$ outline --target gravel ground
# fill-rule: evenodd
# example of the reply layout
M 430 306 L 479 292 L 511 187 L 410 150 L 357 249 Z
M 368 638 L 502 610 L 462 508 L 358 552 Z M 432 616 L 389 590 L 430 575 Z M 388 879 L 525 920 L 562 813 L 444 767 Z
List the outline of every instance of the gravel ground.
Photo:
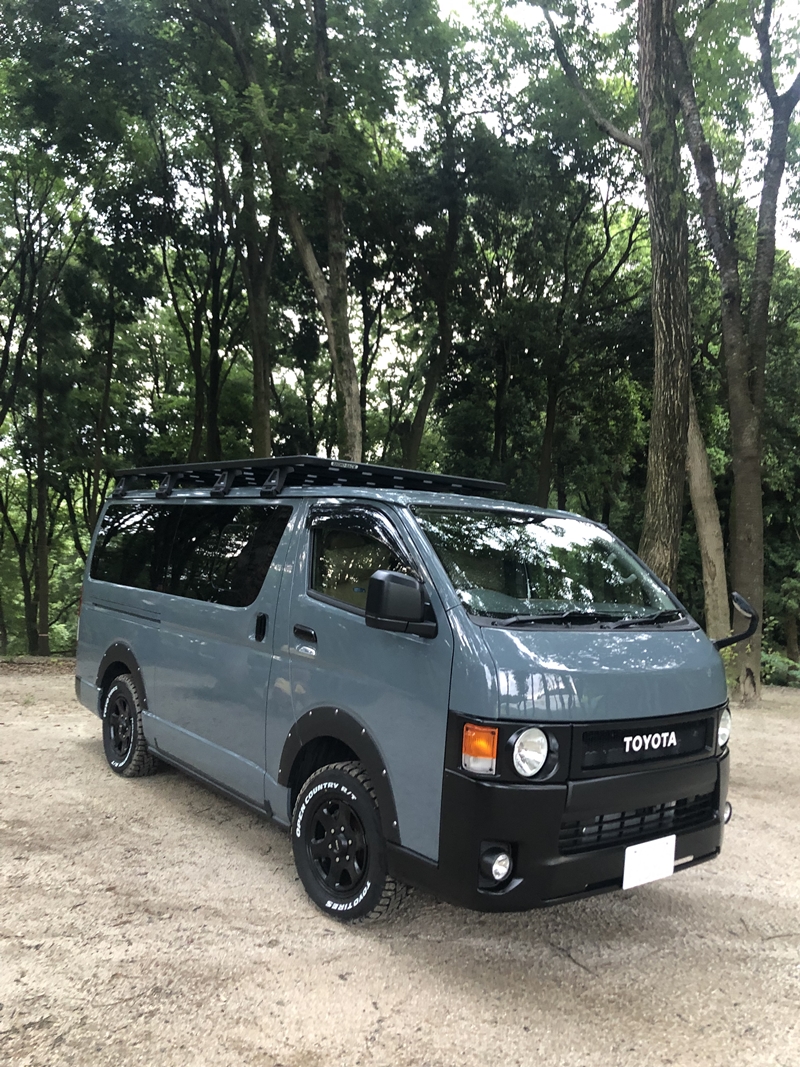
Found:
M 709 1067 L 797 1067 L 800 1062 L 800 772 L 800 691 L 769 689 L 759 707 L 734 713 L 733 814 L 721 859 L 648 886 L 535 913 L 489 916 L 455 909 L 419 892 L 389 923 L 361 929 L 340 927 L 310 906 L 294 873 L 288 837 L 273 826 L 170 769 L 144 780 L 119 780 L 104 763 L 99 721 L 75 702 L 68 663 L 59 672 L 5 664 L 0 673 L 0 1063 L 23 1067 L 110 1065 L 272 1067 L 448 1067 L 491 1063 L 577 1067 Z

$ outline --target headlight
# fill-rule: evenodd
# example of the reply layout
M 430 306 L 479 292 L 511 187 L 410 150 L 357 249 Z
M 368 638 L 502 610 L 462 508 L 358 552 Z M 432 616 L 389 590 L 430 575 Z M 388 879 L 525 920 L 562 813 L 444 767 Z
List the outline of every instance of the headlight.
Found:
M 731 714 L 729 709 L 725 708 L 721 714 L 718 729 L 718 746 L 722 749 L 728 742 L 731 734 L 732 720 Z
M 513 751 L 513 764 L 518 773 L 525 777 L 532 777 L 541 770 L 547 760 L 548 752 L 548 739 L 544 732 L 536 726 L 523 731 L 516 740 Z

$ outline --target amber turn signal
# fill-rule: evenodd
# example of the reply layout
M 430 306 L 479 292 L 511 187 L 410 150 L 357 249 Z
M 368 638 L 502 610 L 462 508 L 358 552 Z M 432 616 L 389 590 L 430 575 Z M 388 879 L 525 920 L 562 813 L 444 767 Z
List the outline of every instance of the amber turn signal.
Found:
M 498 737 L 498 729 L 494 727 L 489 727 L 466 723 L 463 730 L 462 749 L 462 767 L 474 773 L 485 774 L 495 774 Z

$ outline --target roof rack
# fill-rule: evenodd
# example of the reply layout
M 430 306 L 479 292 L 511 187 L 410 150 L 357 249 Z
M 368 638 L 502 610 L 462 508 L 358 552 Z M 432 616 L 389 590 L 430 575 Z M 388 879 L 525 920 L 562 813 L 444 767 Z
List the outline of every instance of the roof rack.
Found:
M 158 483 L 155 494 L 163 499 L 179 488 L 209 489 L 211 497 L 225 497 L 235 487 L 259 488 L 261 496 L 278 496 L 286 487 L 336 487 L 340 486 L 449 492 L 471 495 L 484 495 L 504 489 L 504 483 L 312 456 L 289 456 L 285 457 L 255 458 L 226 461 L 179 464 L 128 469 L 117 472 L 113 498 L 123 497 L 140 482 Z

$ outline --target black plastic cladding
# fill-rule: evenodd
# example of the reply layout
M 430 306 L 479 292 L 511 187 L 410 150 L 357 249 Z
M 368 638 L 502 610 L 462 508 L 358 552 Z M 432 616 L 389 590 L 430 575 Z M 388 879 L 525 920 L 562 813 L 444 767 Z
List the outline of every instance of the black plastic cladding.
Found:
M 288 787 L 293 767 L 300 752 L 310 742 L 324 738 L 330 738 L 343 743 L 353 751 L 368 773 L 377 797 L 384 837 L 390 842 L 400 842 L 400 831 L 393 794 L 383 760 L 377 747 L 367 731 L 345 711 L 331 707 L 320 707 L 304 714 L 293 726 L 285 741 L 281 756 L 278 783 Z
M 135 656 L 130 647 L 122 642 L 116 642 L 108 648 L 99 665 L 96 678 L 96 684 L 98 692 L 98 713 L 102 714 L 103 690 L 106 672 L 115 663 L 120 663 L 126 668 L 126 672 L 134 678 L 143 709 L 147 710 L 147 696 L 142 674 Z
M 704 825 L 677 831 L 676 864 L 689 867 L 717 856 L 723 835 L 722 812 L 727 793 L 729 769 L 728 751 L 692 762 L 670 760 L 663 763 L 617 769 L 617 774 L 579 780 L 522 780 L 514 771 L 514 781 L 460 771 L 461 734 L 466 718 L 449 713 L 447 755 L 443 785 L 438 865 L 391 843 L 388 848 L 391 872 L 397 877 L 430 890 L 443 900 L 482 911 L 528 910 L 621 888 L 627 841 L 573 854 L 563 854 L 558 844 L 564 821 L 579 821 L 594 814 L 667 803 L 675 799 L 713 793 L 713 809 Z M 511 879 L 494 889 L 481 884 L 479 876 L 480 853 L 487 843 L 509 843 L 515 861 Z M 522 724 L 493 721 L 511 737 Z

